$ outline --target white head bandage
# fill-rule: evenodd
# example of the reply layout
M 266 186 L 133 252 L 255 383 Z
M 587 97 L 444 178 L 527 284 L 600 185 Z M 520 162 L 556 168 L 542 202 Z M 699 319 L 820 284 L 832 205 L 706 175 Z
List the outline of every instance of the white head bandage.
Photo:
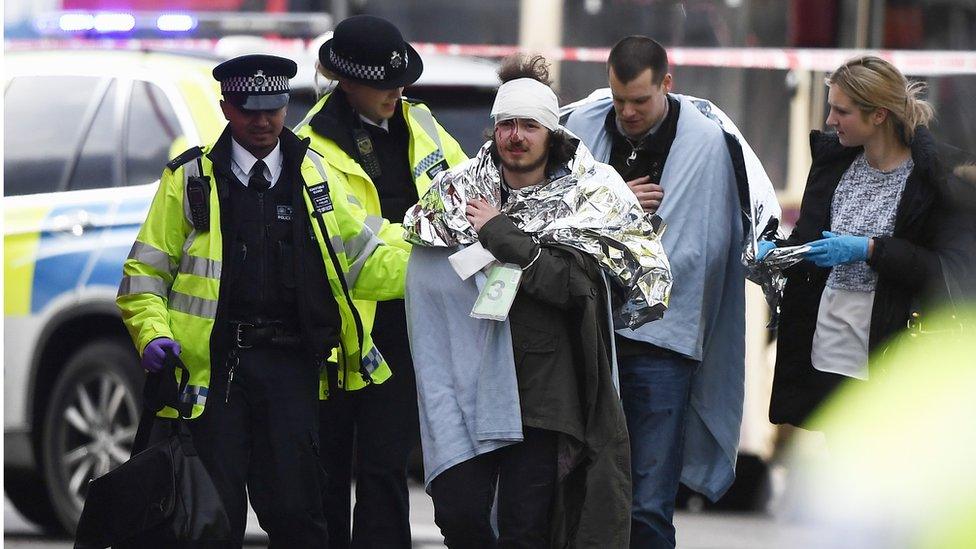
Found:
M 558 106 L 557 97 L 550 87 L 536 80 L 529 78 L 519 78 L 502 84 L 499 88 L 491 111 L 495 124 L 507 120 L 519 118 L 533 119 L 551 131 L 556 131 L 559 123 Z

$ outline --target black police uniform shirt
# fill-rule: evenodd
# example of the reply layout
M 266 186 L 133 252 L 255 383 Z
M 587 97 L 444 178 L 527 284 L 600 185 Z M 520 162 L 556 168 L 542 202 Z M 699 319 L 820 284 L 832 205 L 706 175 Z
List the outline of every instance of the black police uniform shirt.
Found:
M 279 145 L 265 158 L 264 177 L 272 184 L 266 192 L 259 192 L 249 187 L 256 159 L 232 139 L 231 169 L 237 180 L 231 187 L 229 195 L 230 217 L 236 227 L 231 248 L 231 272 L 229 286 L 233 299 L 229 300 L 229 321 L 281 321 L 293 331 L 299 331 L 299 295 L 326 285 L 327 277 L 318 246 L 313 238 L 307 217 L 301 210 L 296 217 L 296 197 L 299 183 L 292 180 L 296 174 L 286 173 L 284 156 Z M 312 315 L 325 317 L 314 324 L 336 325 L 333 318 L 335 311 L 331 300 L 323 299 Z M 296 246 L 295 223 L 300 224 L 303 242 Z

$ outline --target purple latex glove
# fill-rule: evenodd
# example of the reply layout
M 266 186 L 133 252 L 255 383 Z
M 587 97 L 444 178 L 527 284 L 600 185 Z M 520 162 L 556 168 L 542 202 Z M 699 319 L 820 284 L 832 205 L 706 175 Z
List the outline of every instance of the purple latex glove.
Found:
M 181 349 L 180 344 L 169 338 L 161 337 L 153 340 L 145 347 L 141 362 L 143 369 L 154 373 L 162 370 L 166 354 L 166 350 L 170 350 L 176 355 L 180 355 Z

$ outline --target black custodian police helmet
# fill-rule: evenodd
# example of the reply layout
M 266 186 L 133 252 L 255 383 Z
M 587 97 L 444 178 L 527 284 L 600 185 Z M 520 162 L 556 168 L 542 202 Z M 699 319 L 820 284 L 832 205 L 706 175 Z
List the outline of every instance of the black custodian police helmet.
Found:
M 377 89 L 390 89 L 406 86 L 416 81 L 424 70 L 421 57 L 411 45 L 405 41 L 397 27 L 385 19 L 368 15 L 359 15 L 345 19 L 337 25 L 332 38 L 320 46 L 318 54 L 320 64 L 326 69 L 337 75 Z
M 213 77 L 219 81 L 224 99 L 245 110 L 277 110 L 287 105 L 289 98 L 289 79 L 297 74 L 297 64 L 289 59 L 272 55 L 252 54 L 235 57 L 223 62 L 213 69 Z

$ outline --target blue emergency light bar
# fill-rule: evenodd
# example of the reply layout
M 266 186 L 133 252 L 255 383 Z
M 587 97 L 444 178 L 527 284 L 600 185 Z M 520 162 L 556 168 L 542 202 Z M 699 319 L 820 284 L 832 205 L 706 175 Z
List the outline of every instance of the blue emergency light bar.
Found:
M 135 28 L 136 22 L 135 17 L 128 13 L 99 13 L 94 16 L 94 31 L 101 33 L 122 33 L 130 31 Z
M 104 35 L 140 37 L 186 35 L 217 38 L 231 34 L 243 34 L 258 35 L 273 34 L 284 37 L 292 36 L 305 38 L 320 35 L 332 28 L 332 18 L 328 14 L 318 13 L 213 12 L 195 12 L 191 13 L 163 12 L 86 11 L 73 10 L 49 12 L 38 15 L 33 22 L 35 28 L 41 36 L 64 36 L 88 38 Z
M 95 19 L 93 15 L 85 13 L 67 13 L 60 16 L 58 20 L 58 28 L 64 32 L 91 31 L 95 27 L 94 23 Z
M 164 13 L 147 15 L 122 12 L 86 12 L 71 11 L 48 14 L 38 17 L 34 22 L 35 27 L 42 35 L 85 34 L 128 34 L 134 31 L 151 30 L 166 33 L 178 33 L 192 31 L 198 24 L 197 19 L 191 15 L 178 13 Z
M 157 17 L 156 22 L 156 26 L 160 31 L 169 32 L 186 32 L 194 29 L 197 25 L 197 20 L 192 16 L 185 14 L 162 14 Z

